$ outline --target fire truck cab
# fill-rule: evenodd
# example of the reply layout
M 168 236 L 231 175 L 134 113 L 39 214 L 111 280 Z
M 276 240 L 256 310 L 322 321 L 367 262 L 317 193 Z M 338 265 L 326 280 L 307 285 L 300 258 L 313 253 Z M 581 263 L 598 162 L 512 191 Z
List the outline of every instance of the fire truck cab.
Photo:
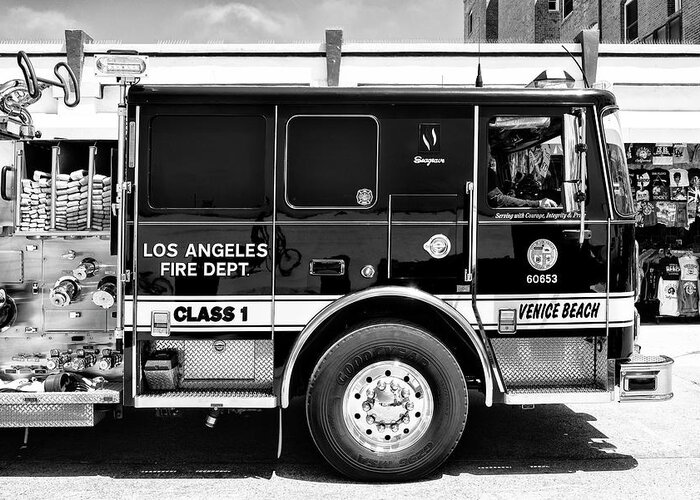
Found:
M 21 141 L 14 144 L 2 194 L 12 222 L 2 238 L 2 336 L 13 339 L 0 347 L 3 380 L 30 379 L 55 384 L 35 395 L 17 392 L 0 393 L 0 426 L 65 425 L 54 420 L 70 405 L 92 414 L 110 403 L 152 409 L 203 408 L 212 419 L 227 409 L 287 408 L 294 396 L 304 397 L 309 430 L 321 454 L 341 473 L 360 479 L 404 479 L 420 477 L 436 469 L 451 454 L 467 424 L 469 405 L 658 401 L 671 398 L 671 358 L 634 354 L 638 323 L 634 305 L 637 284 L 633 203 L 615 97 L 603 90 L 518 89 L 228 87 L 134 85 L 128 92 L 118 144 Z M 60 217 L 59 189 L 86 178 L 91 224 L 76 230 Z M 26 208 L 47 199 L 49 223 L 32 224 Z M 60 379 L 63 374 L 103 374 L 108 385 L 90 388 L 91 377 Z M 31 352 L 28 372 L 12 371 L 20 352 Z M 86 390 L 71 393 L 69 382 Z

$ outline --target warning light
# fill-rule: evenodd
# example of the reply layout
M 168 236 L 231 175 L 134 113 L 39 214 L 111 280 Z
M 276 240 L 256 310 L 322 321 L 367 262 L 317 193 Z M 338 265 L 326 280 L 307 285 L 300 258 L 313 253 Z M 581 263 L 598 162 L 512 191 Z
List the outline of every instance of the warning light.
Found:
M 112 54 L 95 56 L 95 67 L 97 76 L 123 78 L 145 76 L 147 67 L 147 56 Z

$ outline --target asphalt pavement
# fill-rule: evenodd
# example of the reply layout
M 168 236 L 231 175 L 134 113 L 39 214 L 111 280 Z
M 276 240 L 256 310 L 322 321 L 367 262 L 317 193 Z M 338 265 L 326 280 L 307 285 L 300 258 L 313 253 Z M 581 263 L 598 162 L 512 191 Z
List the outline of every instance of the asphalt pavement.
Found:
M 360 484 L 345 479 L 325 464 L 317 453 L 304 422 L 303 402 L 297 399 L 283 417 L 284 442 L 282 458 L 276 459 L 278 414 L 275 410 L 224 415 L 213 431 L 204 427 L 204 413 L 190 410 L 175 417 L 160 418 L 148 411 L 127 410 L 122 420 L 106 419 L 93 429 L 31 429 L 28 448 L 21 450 L 22 429 L 0 430 L 0 498 L 186 498 L 373 498 L 630 498 L 700 499 L 700 326 L 664 325 L 643 327 L 639 341 L 645 354 L 665 353 L 674 358 L 674 397 L 670 402 L 591 405 L 542 405 L 530 410 L 503 406 L 484 408 L 480 396 L 474 393 L 466 432 L 451 459 L 433 477 L 406 484 Z

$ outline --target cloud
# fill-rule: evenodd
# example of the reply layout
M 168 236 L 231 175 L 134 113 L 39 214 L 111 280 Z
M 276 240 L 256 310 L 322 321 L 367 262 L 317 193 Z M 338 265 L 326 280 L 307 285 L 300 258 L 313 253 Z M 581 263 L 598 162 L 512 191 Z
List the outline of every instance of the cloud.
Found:
M 210 4 L 188 10 L 184 13 L 185 17 L 199 22 L 208 27 L 215 28 L 223 28 L 229 26 L 236 26 L 236 23 L 243 23 L 245 28 L 264 32 L 268 34 L 278 34 L 285 31 L 286 24 L 281 16 L 270 13 L 266 13 L 254 6 L 236 2 L 232 2 L 224 4 Z
M 21 38 L 26 39 L 64 39 L 64 30 L 74 28 L 86 29 L 79 21 L 58 11 L 50 10 L 37 10 L 24 6 L 9 7 L 0 18 L 0 37 L 7 39 Z

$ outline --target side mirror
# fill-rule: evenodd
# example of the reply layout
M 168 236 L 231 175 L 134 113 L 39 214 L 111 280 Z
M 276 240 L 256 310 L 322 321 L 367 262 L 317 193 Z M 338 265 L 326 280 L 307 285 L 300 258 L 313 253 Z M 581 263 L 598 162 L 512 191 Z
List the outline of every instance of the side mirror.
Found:
M 585 111 L 581 109 L 574 109 L 571 114 L 564 114 L 564 182 L 563 186 L 564 192 L 563 200 L 565 212 L 569 213 L 578 212 L 585 201 L 586 191 L 586 149 L 585 126 Z
M 573 108 L 570 113 L 564 114 L 564 194 L 563 198 L 565 213 L 578 213 L 580 218 L 579 241 L 580 246 L 584 244 L 585 234 L 586 173 L 587 169 L 586 155 L 587 151 L 586 132 L 586 110 L 582 108 Z

